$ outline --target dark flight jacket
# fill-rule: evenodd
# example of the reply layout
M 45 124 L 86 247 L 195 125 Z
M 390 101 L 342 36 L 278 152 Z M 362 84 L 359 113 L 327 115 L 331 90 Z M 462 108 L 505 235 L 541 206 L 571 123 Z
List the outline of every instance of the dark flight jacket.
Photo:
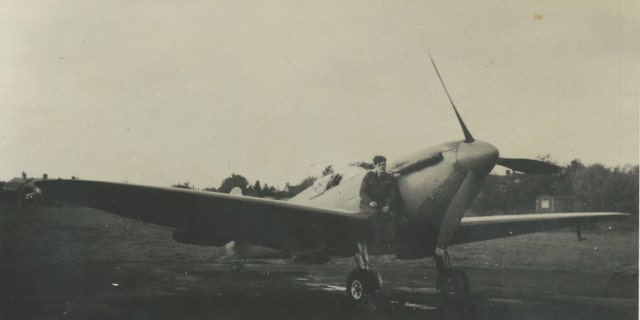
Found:
M 361 207 L 368 207 L 370 202 L 374 201 L 378 203 L 378 208 L 380 209 L 387 205 L 392 209 L 394 209 L 399 196 L 398 186 L 395 177 L 385 172 L 379 176 L 375 171 L 369 171 L 365 176 L 362 181 L 360 189 Z

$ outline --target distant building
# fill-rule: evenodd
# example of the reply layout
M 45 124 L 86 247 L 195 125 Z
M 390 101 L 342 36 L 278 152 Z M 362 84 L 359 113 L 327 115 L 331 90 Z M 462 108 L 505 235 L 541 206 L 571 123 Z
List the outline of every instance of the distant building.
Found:
M 4 183 L 1 190 L 4 198 L 9 199 L 14 201 L 18 201 L 27 195 L 33 194 L 37 192 L 37 188 L 34 183 L 35 181 L 45 180 L 49 177 L 44 173 L 42 179 L 36 178 L 28 178 L 24 171 L 20 177 L 16 177 L 9 181 Z
M 579 212 L 583 211 L 583 205 L 581 201 L 577 198 L 573 196 L 559 196 L 543 195 L 538 197 L 536 201 L 536 212 L 539 213 L 569 212 Z

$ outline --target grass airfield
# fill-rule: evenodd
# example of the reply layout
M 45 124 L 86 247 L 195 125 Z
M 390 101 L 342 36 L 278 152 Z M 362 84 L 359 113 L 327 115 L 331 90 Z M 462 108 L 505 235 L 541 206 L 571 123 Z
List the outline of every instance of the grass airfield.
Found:
M 450 252 L 453 266 L 466 270 L 473 290 L 466 303 L 444 299 L 432 288 L 437 274 L 432 260 L 398 261 L 392 256 L 373 257 L 373 262 L 382 274 L 385 289 L 391 302 L 390 309 L 374 311 L 370 308 L 350 306 L 344 292 L 345 277 L 356 266 L 352 259 L 339 259 L 324 265 L 298 265 L 276 260 L 248 262 L 243 271 L 237 274 L 229 273 L 230 261 L 224 255 L 224 249 L 183 245 L 171 240 L 171 230 L 83 207 L 22 207 L 0 204 L 0 228 L 1 264 L 0 287 L 2 298 L 0 319 L 347 319 L 638 319 L 638 233 L 602 227 L 593 231 L 583 230 L 584 241 L 578 241 L 573 231 L 547 232 L 451 247 Z

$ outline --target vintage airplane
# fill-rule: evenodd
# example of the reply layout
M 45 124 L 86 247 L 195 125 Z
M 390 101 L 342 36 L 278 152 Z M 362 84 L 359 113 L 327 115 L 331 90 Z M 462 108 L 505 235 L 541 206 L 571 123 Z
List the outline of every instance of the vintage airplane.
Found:
M 366 170 L 359 167 L 353 167 L 342 173 L 325 176 L 309 188 L 288 201 L 281 201 L 237 195 L 172 188 L 164 188 L 105 182 L 76 180 L 45 180 L 35 183 L 45 197 L 74 202 L 127 217 L 175 229 L 173 239 L 181 243 L 208 246 L 227 246 L 229 252 L 240 258 L 286 258 L 310 262 L 323 262 L 332 258 L 355 256 L 357 268 L 348 276 L 346 290 L 351 300 L 362 301 L 368 294 L 382 290 L 381 278 L 369 261 L 369 254 L 395 254 L 398 259 L 417 259 L 433 256 L 440 276 L 436 281 L 436 287 L 447 294 L 469 291 L 469 282 L 463 271 L 451 267 L 446 250 L 451 245 L 485 240 L 622 217 L 626 214 L 612 212 L 533 214 L 479 217 L 464 217 L 472 201 L 480 191 L 483 181 L 497 164 L 523 173 L 550 174 L 559 170 L 556 166 L 538 160 L 501 158 L 497 148 L 488 143 L 475 140 L 461 118 L 432 59 L 433 65 L 463 130 L 464 140 L 445 143 L 411 155 L 391 165 L 388 171 L 396 176 L 401 197 L 402 213 L 409 222 L 401 227 L 394 247 L 382 247 L 372 242 L 371 214 L 359 212 L 359 188 Z

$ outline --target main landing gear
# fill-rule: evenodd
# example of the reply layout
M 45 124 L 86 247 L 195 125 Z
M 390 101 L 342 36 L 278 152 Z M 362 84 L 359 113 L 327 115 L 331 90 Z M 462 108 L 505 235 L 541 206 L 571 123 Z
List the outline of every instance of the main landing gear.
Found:
M 443 318 L 462 319 L 477 313 L 478 308 L 485 304 L 487 299 L 484 296 L 470 293 L 470 288 L 469 279 L 464 271 L 452 267 L 447 250 L 437 249 L 434 257 L 439 275 L 436 284 L 436 288 L 442 293 L 442 300 L 441 304 L 438 308 L 441 313 Z
M 346 289 L 347 294 L 351 301 L 363 305 L 368 305 L 375 309 L 379 309 L 389 304 L 388 300 L 382 291 L 382 281 L 379 273 L 373 269 L 369 260 L 367 244 L 359 241 L 357 244 L 357 252 L 355 257 L 357 268 L 350 273 L 347 280 Z
M 453 268 L 450 261 L 449 256 L 447 251 L 439 249 L 436 249 L 436 253 L 434 256 L 438 273 L 438 278 L 436 284 L 436 288 L 442 293 L 447 295 L 468 294 L 470 290 L 469 280 L 465 272 L 459 269 Z
M 350 300 L 360 306 L 364 306 L 376 310 L 390 307 L 391 305 L 386 295 L 383 291 L 382 280 L 379 273 L 375 270 L 369 260 L 367 244 L 363 242 L 358 242 L 355 260 L 358 267 L 349 274 L 346 285 L 346 293 Z M 475 303 L 469 299 L 470 289 L 469 280 L 466 274 L 462 270 L 454 268 L 452 266 L 447 252 L 439 249 L 434 257 L 438 272 L 438 277 L 436 283 L 436 287 L 442 294 L 445 305 L 453 304 L 457 306 L 466 313 L 474 307 Z

